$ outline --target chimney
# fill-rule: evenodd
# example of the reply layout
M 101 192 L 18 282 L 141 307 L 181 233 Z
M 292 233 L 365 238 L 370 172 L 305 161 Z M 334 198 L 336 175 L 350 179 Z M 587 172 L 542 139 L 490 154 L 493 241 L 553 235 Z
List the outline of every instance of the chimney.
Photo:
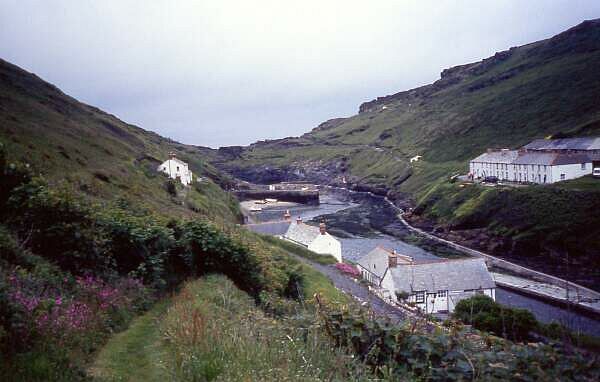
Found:
M 319 226 L 320 233 L 321 235 L 325 235 L 326 233 L 326 225 L 324 221 L 322 221 Z
M 397 254 L 395 250 L 393 250 L 388 256 L 389 267 L 392 268 L 396 267 L 398 264 L 398 259 Z
M 286 221 L 290 221 L 291 219 L 291 215 L 289 210 L 286 210 L 284 214 L 284 220 Z
M 171 152 L 173 151 L 169 152 L 169 158 L 172 159 L 176 157 L 176 156 L 175 152 Z
M 297 220 L 296 218 L 296 223 L 298 224 L 302 224 L 302 220 L 301 216 L 298 216 Z
M 487 153 L 491 153 L 495 151 L 494 150 L 493 148 L 487 148 Z

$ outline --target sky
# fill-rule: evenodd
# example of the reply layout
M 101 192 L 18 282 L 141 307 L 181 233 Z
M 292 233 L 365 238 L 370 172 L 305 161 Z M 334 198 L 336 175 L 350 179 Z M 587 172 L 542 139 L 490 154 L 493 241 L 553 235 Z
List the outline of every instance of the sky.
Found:
M 301 135 L 328 119 L 356 114 L 361 102 L 433 82 L 445 68 L 483 59 L 508 48 L 550 37 L 584 20 L 600 17 L 600 1 L 522 0 L 473 1 L 343 0 L 264 1 L 258 0 L 170 1 L 0 0 L 0 57 L 38 75 L 77 99 L 100 108 L 128 122 L 184 143 L 214 147 L 247 144 L 259 140 Z

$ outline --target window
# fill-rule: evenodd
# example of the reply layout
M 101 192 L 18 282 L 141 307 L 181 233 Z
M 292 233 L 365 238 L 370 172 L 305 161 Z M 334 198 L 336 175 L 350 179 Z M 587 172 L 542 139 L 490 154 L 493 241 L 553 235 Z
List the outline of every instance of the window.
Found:
M 565 180 L 566 179 L 566 175 L 564 174 L 560 174 L 560 178 L 561 180 Z
M 179 172 L 179 166 L 177 166 L 176 170 Z
M 443 298 L 447 297 L 447 291 L 445 290 L 441 290 L 437 292 L 437 297 L 439 297 Z
M 586 163 L 581 163 L 581 170 L 586 170 Z
M 423 291 L 418 291 L 420 292 L 416 292 L 415 297 L 415 302 L 418 303 L 424 303 L 425 301 L 425 292 Z

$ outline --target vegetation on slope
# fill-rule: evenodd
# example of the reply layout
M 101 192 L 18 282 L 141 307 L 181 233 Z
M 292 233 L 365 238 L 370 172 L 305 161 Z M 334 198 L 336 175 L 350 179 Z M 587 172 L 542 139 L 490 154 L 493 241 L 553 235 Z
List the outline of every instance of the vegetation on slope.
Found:
M 600 20 L 583 23 L 550 39 L 514 48 L 478 62 L 455 67 L 443 71 L 441 79 L 430 85 L 402 92 L 363 104 L 358 115 L 331 123 L 326 123 L 301 137 L 259 142 L 241 150 L 221 150 L 225 159 L 234 159 L 233 163 L 223 163 L 223 167 L 242 173 L 246 167 L 264 164 L 272 166 L 294 167 L 312 162 L 326 168 L 333 162 L 336 177 L 344 175 L 361 183 L 385 186 L 389 189 L 398 187 L 399 191 L 411 191 L 428 182 L 430 174 L 436 172 L 439 166 L 443 166 L 443 175 L 453 168 L 465 170 L 466 161 L 478 155 L 488 147 L 520 147 L 533 139 L 551 136 L 585 136 L 600 134 L 600 108 L 594 97 L 600 90 L 600 75 L 595 69 L 600 63 Z M 424 156 L 417 169 L 411 166 L 407 160 L 416 155 Z
M 0 161 L 4 166 L 0 172 L 0 343 L 1 377 L 8 380 L 64 380 L 79 379 L 90 355 L 112 333 L 126 327 L 130 320 L 159 296 L 175 287 L 184 279 L 214 272 L 225 273 L 242 289 L 277 313 L 283 297 L 307 300 L 315 293 L 322 292 L 332 300 L 341 302 L 346 299 L 321 275 L 294 260 L 284 251 L 265 242 L 259 237 L 231 224 L 216 225 L 204 219 L 188 220 L 168 218 L 148 210 L 133 209 L 126 201 L 118 200 L 113 203 L 94 203 L 68 190 L 51 188 L 43 178 L 34 176 L 30 168 L 18 163 L 7 163 L 0 151 Z
M 482 246 L 477 241 L 481 235 L 479 230 L 484 229 L 491 238 L 484 241 L 482 249 L 500 256 L 509 257 L 540 270 L 558 274 L 596 289 L 600 284 L 600 275 L 598 271 L 600 247 L 600 216 L 593 211 L 600 211 L 600 182 L 590 176 L 572 181 L 545 186 L 534 185 L 520 188 L 487 187 L 476 185 L 462 185 L 446 182 L 442 182 L 433 187 L 418 200 L 415 213 L 442 223 L 450 229 L 461 234 L 460 240 L 466 240 L 470 246 Z
M 52 186 L 66 187 L 91 199 L 98 201 L 126 200 L 137 208 L 145 208 L 169 216 L 207 216 L 212 219 L 240 221 L 240 214 L 234 199 L 221 190 L 219 186 L 226 188 L 231 181 L 222 175 L 206 162 L 200 148 L 184 145 L 121 121 L 114 116 L 79 102 L 34 75 L 0 59 L 0 142 L 4 142 L 10 161 L 27 163 L 44 176 Z M 156 171 L 157 166 L 168 158 L 170 152 L 176 153 L 179 158 L 187 162 L 195 175 L 206 179 L 186 193 L 178 192 L 171 195 L 166 189 L 167 178 Z

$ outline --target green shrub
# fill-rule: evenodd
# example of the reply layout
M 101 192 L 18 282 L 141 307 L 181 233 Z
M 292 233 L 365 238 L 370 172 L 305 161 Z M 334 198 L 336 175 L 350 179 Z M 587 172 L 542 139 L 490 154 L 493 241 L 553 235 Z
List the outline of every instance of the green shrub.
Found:
M 525 340 L 529 338 L 530 332 L 537 328 L 538 323 L 532 313 L 524 309 L 510 308 L 497 303 L 489 297 L 484 295 L 477 295 L 470 298 L 462 300 L 456 305 L 454 312 L 454 316 L 467 324 L 471 324 L 477 329 L 493 333 L 499 336 L 514 340 Z

